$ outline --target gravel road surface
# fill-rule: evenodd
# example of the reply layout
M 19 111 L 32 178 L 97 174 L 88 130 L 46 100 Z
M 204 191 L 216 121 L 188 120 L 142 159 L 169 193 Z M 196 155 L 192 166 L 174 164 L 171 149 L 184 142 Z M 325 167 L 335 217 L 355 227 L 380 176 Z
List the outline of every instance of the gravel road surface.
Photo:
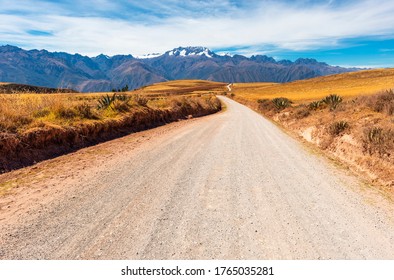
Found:
M 221 97 L 228 107 L 225 111 L 211 116 L 179 122 L 111 141 L 24 169 L 0 176 L 0 182 L 10 180 L 19 186 L 12 194 L 0 198 L 0 259 L 394 259 L 394 236 L 393 203 L 341 168 L 305 147 L 255 112 L 229 99 Z

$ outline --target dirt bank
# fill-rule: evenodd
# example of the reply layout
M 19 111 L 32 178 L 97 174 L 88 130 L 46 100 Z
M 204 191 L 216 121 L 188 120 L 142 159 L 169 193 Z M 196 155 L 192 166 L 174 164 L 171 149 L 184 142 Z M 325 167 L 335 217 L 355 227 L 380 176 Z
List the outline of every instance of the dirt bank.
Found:
M 257 102 L 236 97 L 235 99 L 267 117 L 279 124 L 291 133 L 305 141 L 310 143 L 317 147 L 330 157 L 340 162 L 345 166 L 358 174 L 372 184 L 386 191 L 394 196 L 394 147 L 393 104 L 392 92 L 388 91 L 373 96 L 348 99 L 340 103 L 334 111 L 320 102 L 319 108 L 311 108 L 310 104 L 294 104 L 287 108 L 278 110 L 270 100 L 261 100 Z

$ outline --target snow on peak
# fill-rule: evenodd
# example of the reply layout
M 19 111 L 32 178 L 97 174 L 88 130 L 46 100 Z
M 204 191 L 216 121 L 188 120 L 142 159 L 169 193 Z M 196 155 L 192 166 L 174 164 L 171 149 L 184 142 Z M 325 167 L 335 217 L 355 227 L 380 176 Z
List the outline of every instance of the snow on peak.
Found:
M 184 56 L 182 57 L 191 56 L 200 56 L 204 55 L 209 58 L 212 58 L 215 54 L 207 48 L 203 47 L 189 47 L 183 48 L 185 47 L 179 47 L 165 53 L 168 54 L 170 56 Z
M 148 54 L 136 56 L 134 56 L 138 59 L 146 59 L 153 58 L 163 55 L 160 53 L 150 53 L 152 54 Z

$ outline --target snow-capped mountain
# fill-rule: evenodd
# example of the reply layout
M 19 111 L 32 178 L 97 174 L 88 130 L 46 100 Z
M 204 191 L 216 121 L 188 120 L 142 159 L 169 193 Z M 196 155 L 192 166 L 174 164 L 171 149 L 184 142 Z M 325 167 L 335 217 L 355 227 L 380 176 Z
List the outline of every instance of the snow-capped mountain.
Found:
M 73 55 L 65 53 L 51 52 L 44 50 L 33 50 L 27 51 L 17 47 L 9 46 L 0 46 L 0 82 L 10 82 L 56 88 L 56 87 L 71 88 L 82 92 L 93 91 L 108 91 L 114 88 L 120 88 L 126 85 L 131 89 L 158 82 L 179 79 L 200 79 L 227 82 L 284 82 L 358 70 L 331 66 L 313 59 L 299 59 L 294 62 L 288 60 L 284 61 L 276 61 L 274 58 L 262 55 L 256 55 L 249 58 L 241 55 L 219 55 L 204 47 L 179 47 L 161 54 L 153 54 L 135 57 L 131 55 L 116 55 L 110 57 L 102 54 L 95 57 L 88 57 L 77 54 Z
M 165 53 L 165 55 L 174 56 L 184 56 L 182 57 L 191 56 L 205 56 L 209 58 L 211 58 L 217 56 L 217 55 L 207 48 L 203 47 L 179 47 Z
M 152 54 L 140 55 L 134 56 L 135 58 L 140 59 L 148 59 L 158 57 L 164 54 L 160 53 L 150 53 Z

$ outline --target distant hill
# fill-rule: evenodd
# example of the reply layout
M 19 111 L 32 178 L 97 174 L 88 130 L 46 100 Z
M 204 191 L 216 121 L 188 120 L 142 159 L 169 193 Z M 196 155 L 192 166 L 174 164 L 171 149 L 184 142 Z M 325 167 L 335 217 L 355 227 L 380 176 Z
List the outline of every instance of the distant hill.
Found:
M 13 46 L 8 45 L 0 47 L 0 81 L 56 88 L 72 88 L 81 92 L 96 91 L 108 91 L 128 85 L 132 89 L 159 82 L 181 79 L 199 79 L 230 83 L 231 82 L 286 82 L 358 70 L 331 66 L 323 62 L 319 62 L 313 59 L 299 59 L 293 62 L 287 60 L 277 61 L 270 57 L 262 55 L 253 56 L 249 58 L 241 55 L 219 55 L 204 47 L 181 47 L 168 51 L 163 54 L 155 54 L 142 57 L 135 57 L 131 55 L 118 55 L 110 57 L 105 55 L 100 55 L 96 57 L 88 57 L 77 54 L 73 55 L 61 52 L 49 52 L 45 50 L 26 50 Z
M 70 89 L 65 89 L 53 88 L 34 86 L 21 84 L 9 83 L 0 83 L 0 93 L 6 94 L 17 93 L 69 93 L 76 93 L 77 91 Z

